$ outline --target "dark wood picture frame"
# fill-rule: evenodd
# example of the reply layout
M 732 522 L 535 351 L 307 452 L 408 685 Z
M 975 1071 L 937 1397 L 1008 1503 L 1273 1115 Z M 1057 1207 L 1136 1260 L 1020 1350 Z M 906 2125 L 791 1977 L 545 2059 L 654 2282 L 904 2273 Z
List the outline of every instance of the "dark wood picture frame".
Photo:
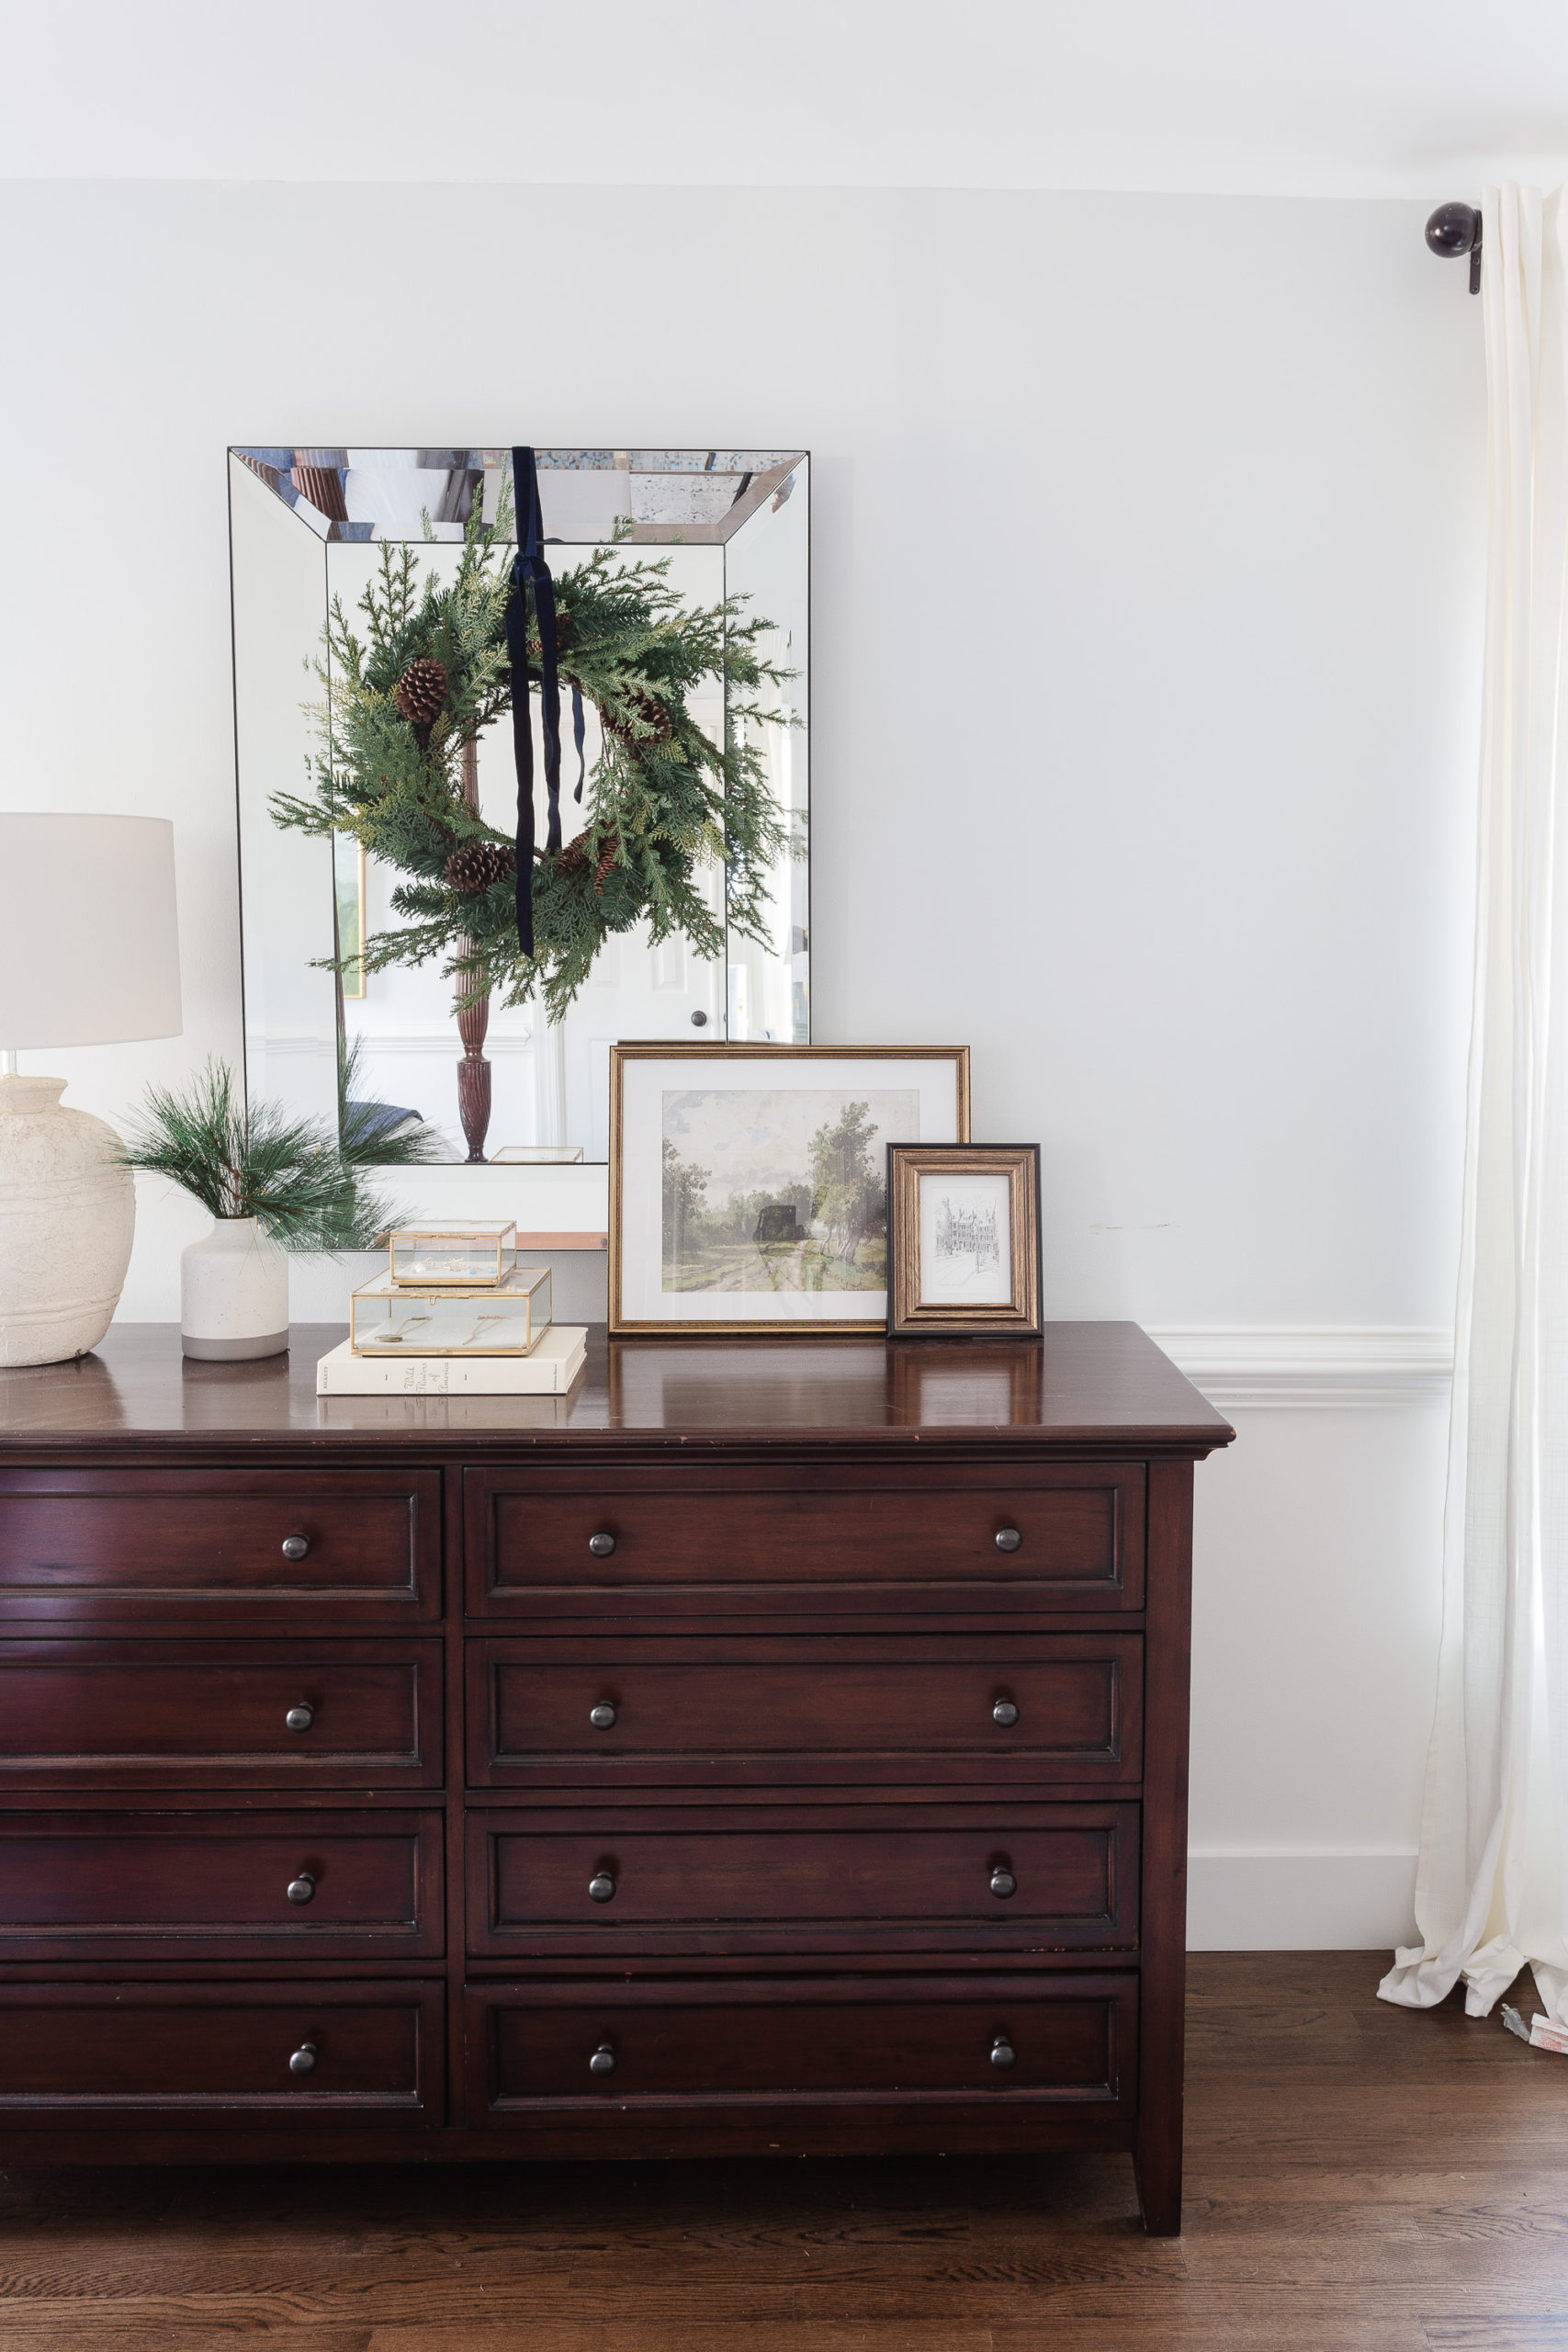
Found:
M 887 1148 L 887 1333 L 889 1337 L 1040 1337 L 1042 1329 L 1039 1145 L 951 1145 L 890 1144 Z M 1001 1176 L 1008 1180 L 1007 1249 L 1010 1272 L 1010 1299 L 1002 1304 L 929 1299 L 922 1266 L 921 1185 L 929 1177 Z

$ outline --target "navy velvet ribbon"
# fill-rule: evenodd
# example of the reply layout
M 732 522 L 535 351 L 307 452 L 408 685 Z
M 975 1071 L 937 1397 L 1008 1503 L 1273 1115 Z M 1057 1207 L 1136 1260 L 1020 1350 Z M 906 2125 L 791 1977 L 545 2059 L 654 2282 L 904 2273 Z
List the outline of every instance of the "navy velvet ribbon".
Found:
M 531 719 L 531 676 L 527 657 L 527 590 L 532 587 L 541 645 L 540 683 L 544 760 L 547 798 L 547 854 L 556 855 L 562 846 L 559 807 L 560 720 L 557 630 L 552 577 L 543 554 L 542 521 L 535 455 L 531 447 L 513 447 L 517 542 L 505 621 L 511 670 L 514 759 L 517 781 L 516 909 L 519 944 L 525 956 L 534 956 L 532 888 L 535 838 L 533 736 Z M 580 696 L 574 692 L 574 733 L 581 764 L 582 724 Z

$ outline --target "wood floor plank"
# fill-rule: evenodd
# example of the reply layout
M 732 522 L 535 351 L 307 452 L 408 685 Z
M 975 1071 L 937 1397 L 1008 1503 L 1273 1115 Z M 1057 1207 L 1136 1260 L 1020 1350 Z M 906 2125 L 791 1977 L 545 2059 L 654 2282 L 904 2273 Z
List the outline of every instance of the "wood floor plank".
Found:
M 1460 2282 L 1483 2285 L 1505 2273 L 1510 2286 L 1529 2283 L 1556 2286 L 1561 2302 L 1568 2306 L 1568 2248 L 1522 2242 L 1506 2245 L 1411 2240 L 1364 2244 L 1352 2250 L 1304 2250 L 1279 2238 L 1190 2256 L 1189 2275 L 1196 2280 L 1249 2280 L 1263 2273 L 1301 2285 L 1386 2281 L 1430 2291 Z
M 0 2311 L 0 2352 L 64 2352 L 67 2346 L 81 2347 L 81 2352 L 369 2352 L 371 2335 L 367 2328 L 319 2330 L 310 2327 L 289 2328 L 287 2332 L 255 2331 L 242 2324 L 209 2318 L 184 2324 L 161 2318 L 144 2322 L 118 2312 L 88 2319 L 53 2312 L 41 2323 L 34 2316 L 14 2325 Z
M 992 2352 L 1212 2352 L 1219 2340 L 1228 2352 L 1281 2352 L 1282 2340 L 1278 2316 L 1261 2309 L 1255 2317 L 1229 2322 L 1223 2339 L 1216 2338 L 1211 2318 L 1141 2320 L 1060 2320 L 999 2324 L 992 2330 Z M 1291 2332 L 1289 2352 L 1430 2352 L 1428 2340 L 1417 2319 L 1312 2320 Z
M 1281 2352 L 1294 2352 L 1299 2339 L 1314 2326 L 1397 2319 L 1429 2326 L 1438 2315 L 1448 2321 L 1483 2318 L 1497 2312 L 1499 2299 L 1495 2290 L 1461 2284 L 1443 2290 L 1440 2297 L 1416 2285 L 1377 2281 L 1298 2287 L 1263 2279 L 1240 2284 L 1174 2281 L 1140 2292 L 1134 2304 L 1119 2291 L 1081 2289 L 1045 2291 L 1026 2323 L 998 2321 L 994 2325 L 1096 2320 L 1174 2325 L 1201 2323 L 1216 2345 L 1228 2346 L 1230 2335 L 1266 2318 L 1275 2327 Z M 1548 2286 L 1521 2286 L 1509 2299 L 1516 2313 L 1534 2319 L 1561 2316 L 1564 2303 L 1560 2289 Z
M 97 2346 L 118 2315 L 151 2330 L 207 2327 L 219 2339 L 226 2329 L 256 2335 L 272 2331 L 293 2345 L 297 2330 L 367 2334 L 383 2321 L 413 2319 L 470 2324 L 491 2313 L 521 2321 L 535 2313 L 569 2311 L 570 2279 L 563 2274 L 496 2282 L 436 2278 L 279 2283 L 268 2290 L 141 2290 L 18 2296 L 7 2291 L 0 2301 L 0 2346 L 5 2345 L 4 2327 L 78 2332 L 78 2340 Z
M 629 2318 L 586 2328 L 581 2321 L 535 2323 L 521 2330 L 488 2330 L 379 2327 L 369 2339 L 367 2352 L 742 2352 L 733 2322 L 671 2324 Z M 992 2330 L 985 2325 L 954 2329 L 950 2321 L 901 2319 L 891 2323 L 780 2322 L 748 2324 L 743 2337 L 743 2352 L 992 2352 Z
M 1568 2199 L 1568 2172 L 1561 2163 L 1498 2162 L 1461 2167 L 1413 2166 L 1316 2168 L 1299 2165 L 1223 2170 L 1211 2164 L 1191 2178 L 1190 2226 L 1213 2205 L 1234 2207 L 1287 2202 L 1296 2210 L 1304 2205 L 1352 2205 L 1360 2209 L 1378 2202 L 1435 2210 L 1478 2197 L 1486 2201 L 1555 2202 L 1561 2206 Z
M 1562 2315 L 1491 2314 L 1466 2319 L 1428 2321 L 1425 2331 L 1427 2352 L 1562 2352 L 1568 2344 L 1568 2318 Z

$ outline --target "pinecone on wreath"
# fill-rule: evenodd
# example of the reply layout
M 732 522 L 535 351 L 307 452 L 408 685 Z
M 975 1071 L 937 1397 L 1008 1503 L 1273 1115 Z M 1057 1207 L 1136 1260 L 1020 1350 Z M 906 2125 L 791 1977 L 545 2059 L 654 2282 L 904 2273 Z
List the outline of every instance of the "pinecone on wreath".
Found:
M 510 847 L 481 842 L 469 842 L 456 849 L 444 868 L 446 881 L 459 891 L 477 893 L 487 891 L 498 882 L 515 874 L 515 854 Z
M 557 648 L 558 652 L 568 647 L 572 636 L 572 620 L 570 612 L 558 605 L 555 613 Z M 526 641 L 530 664 L 536 665 L 542 664 L 542 645 L 536 626 L 532 626 Z
M 619 695 L 620 711 L 601 708 L 601 723 L 604 729 L 626 744 L 644 745 L 670 741 L 674 729 L 668 708 L 655 694 L 631 685 Z M 626 721 L 632 716 L 643 722 L 644 732 L 636 732 Z
M 585 869 L 588 862 L 589 835 L 585 832 L 578 836 L 560 852 L 557 860 L 557 872 L 570 876 Z M 595 865 L 593 888 L 596 895 L 601 895 L 615 864 L 619 844 L 616 833 L 609 832 L 602 837 L 600 854 Z
M 448 684 L 448 673 L 444 664 L 433 658 L 418 657 L 409 663 L 399 679 L 392 697 L 400 715 L 412 725 L 431 727 L 443 707 Z

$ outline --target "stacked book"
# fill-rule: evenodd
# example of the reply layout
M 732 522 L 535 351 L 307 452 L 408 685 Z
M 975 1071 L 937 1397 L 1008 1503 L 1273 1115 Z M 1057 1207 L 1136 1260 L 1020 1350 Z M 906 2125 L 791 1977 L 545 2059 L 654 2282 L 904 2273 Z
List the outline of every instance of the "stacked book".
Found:
M 454 1225 L 404 1228 L 389 1235 L 388 1274 L 352 1294 L 350 1337 L 318 1362 L 318 1396 L 412 1395 L 425 1396 L 565 1394 L 583 1370 L 587 1329 L 552 1324 L 550 1271 L 517 1265 L 514 1223 L 480 1220 Z

